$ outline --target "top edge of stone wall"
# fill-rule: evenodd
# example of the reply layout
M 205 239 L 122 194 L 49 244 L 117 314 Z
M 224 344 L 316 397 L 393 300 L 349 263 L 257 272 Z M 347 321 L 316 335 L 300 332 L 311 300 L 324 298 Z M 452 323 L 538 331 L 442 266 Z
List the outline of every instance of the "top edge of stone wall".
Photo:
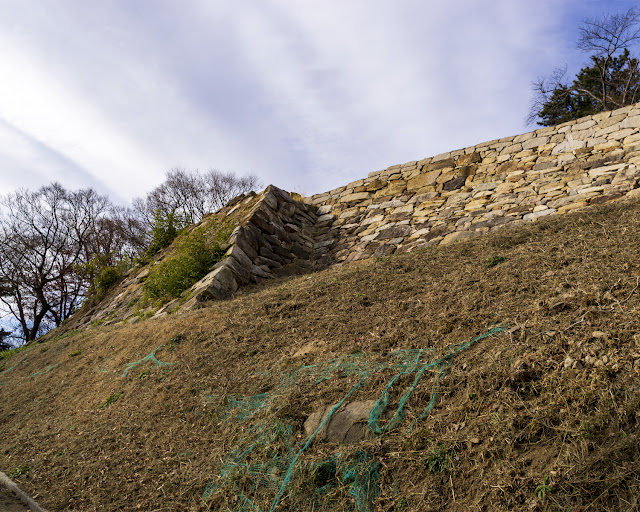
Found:
M 303 201 L 312 204 L 319 204 L 328 198 L 338 196 L 352 189 L 364 186 L 379 178 L 387 179 L 394 174 L 414 169 L 420 169 L 423 165 L 440 162 L 449 159 L 478 152 L 482 153 L 500 147 L 506 147 L 510 145 L 529 142 L 534 148 L 537 143 L 534 139 L 538 139 L 544 144 L 544 137 L 550 138 L 555 134 L 566 133 L 570 139 L 572 133 L 588 129 L 596 125 L 600 127 L 604 124 L 608 126 L 623 125 L 625 118 L 640 114 L 640 103 L 610 111 L 602 112 L 553 126 L 538 128 L 532 131 L 479 143 L 465 148 L 454 150 L 418 160 L 409 161 L 402 164 L 395 164 L 383 169 L 371 172 L 366 177 L 328 191 L 303 198 Z

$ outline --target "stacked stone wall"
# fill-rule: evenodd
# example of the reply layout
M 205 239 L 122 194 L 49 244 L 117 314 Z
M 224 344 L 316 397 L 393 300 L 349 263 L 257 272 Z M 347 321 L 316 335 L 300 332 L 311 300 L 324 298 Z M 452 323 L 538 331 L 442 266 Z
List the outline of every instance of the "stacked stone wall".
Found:
M 326 245 L 318 241 L 327 227 L 318 228 L 317 217 L 317 208 L 298 201 L 294 201 L 288 193 L 272 185 L 260 194 L 238 198 L 218 213 L 218 217 L 232 217 L 240 208 L 246 211 L 240 217 L 239 224 L 231 235 L 226 257 L 213 267 L 211 272 L 191 288 L 191 299 L 183 305 L 183 309 L 191 309 L 206 300 L 227 298 L 240 287 L 265 279 L 288 276 L 308 272 L 317 268 L 326 252 Z
M 640 104 L 559 125 L 496 140 L 370 173 L 367 177 L 331 191 L 298 200 L 279 188 L 270 186 L 261 193 L 238 197 L 216 213 L 217 220 L 234 222 L 237 226 L 228 242 L 227 256 L 181 298 L 164 305 L 154 316 L 198 307 L 202 301 L 230 297 L 241 287 L 261 280 L 318 270 L 333 264 L 409 251 L 419 247 L 449 243 L 475 237 L 491 231 L 625 197 L 640 197 Z M 150 269 L 131 269 L 129 276 L 99 306 L 85 312 L 78 325 L 96 322 L 137 321 L 141 317 L 133 305 L 142 295 L 141 285 Z M 169 250 L 160 254 L 160 260 L 170 254 Z
M 635 195 L 638 184 L 640 159 L 640 106 L 636 105 L 614 111 L 602 113 L 570 122 L 488 142 L 370 173 L 367 177 L 331 191 L 306 198 L 305 202 L 318 208 L 318 226 L 326 228 L 323 232 L 324 243 L 328 244 L 331 261 L 342 262 L 406 251 L 426 245 L 445 244 L 544 216 L 558 214 L 619 198 L 627 194 Z

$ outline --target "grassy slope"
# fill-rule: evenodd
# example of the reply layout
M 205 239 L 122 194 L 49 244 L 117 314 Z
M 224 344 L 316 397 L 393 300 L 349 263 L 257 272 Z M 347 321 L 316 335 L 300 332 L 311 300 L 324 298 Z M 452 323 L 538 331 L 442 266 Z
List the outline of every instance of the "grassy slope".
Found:
M 238 477 L 232 482 L 217 479 L 221 462 L 250 426 L 225 420 L 223 410 L 227 400 L 277 389 L 288 371 L 352 354 L 381 364 L 398 348 L 436 347 L 436 352 L 472 339 L 497 323 L 507 323 L 511 331 L 479 341 L 456 357 L 441 383 L 434 411 L 409 434 L 407 427 L 430 401 L 433 381 L 428 375 L 408 400 L 405 422 L 389 433 L 340 450 L 343 457 L 363 448 L 381 463 L 380 493 L 370 510 L 637 510 L 640 491 L 640 377 L 640 259 L 640 205 L 620 202 L 499 232 L 468 242 L 332 269 L 247 290 L 235 298 L 192 313 L 134 324 L 71 332 L 30 347 L 0 361 L 0 471 L 22 470 L 16 481 L 52 511 L 127 510 L 233 510 L 238 488 L 251 484 Z M 288 421 L 296 439 L 303 439 L 302 421 L 319 406 L 336 403 L 354 384 L 355 375 L 337 373 L 320 385 L 306 379 L 282 394 L 263 419 Z M 309 510 L 308 496 L 317 479 L 301 470 L 289 486 L 277 510 Z M 393 374 L 383 372 L 353 393 L 352 400 L 376 399 Z M 324 509 L 347 510 L 353 504 L 346 485 L 334 487 L 323 502 Z M 301 456 L 301 463 L 308 464 L 339 449 L 314 442 Z M 122 377 L 128 365 L 163 345 L 154 355 L 173 366 L 156 367 L 147 360 Z M 413 378 L 401 379 L 391 394 L 394 401 L 411 382 Z M 274 493 L 265 492 L 255 498 L 268 511 Z M 219 484 L 208 501 L 200 498 L 211 481 Z M 490 267 L 489 258 L 503 256 L 505 261 Z M 107 399 L 122 391 L 118 400 L 101 408 Z

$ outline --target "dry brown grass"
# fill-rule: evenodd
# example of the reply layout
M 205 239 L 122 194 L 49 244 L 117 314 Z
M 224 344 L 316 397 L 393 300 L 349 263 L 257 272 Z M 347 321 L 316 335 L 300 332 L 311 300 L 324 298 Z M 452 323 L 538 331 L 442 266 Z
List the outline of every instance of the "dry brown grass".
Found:
M 464 243 L 337 268 L 246 289 L 237 297 L 185 315 L 54 335 L 0 362 L 0 470 L 9 473 L 18 466 L 30 468 L 15 480 L 51 511 L 180 510 L 234 510 L 241 481 L 232 483 L 218 479 L 221 464 L 253 423 L 230 422 L 223 414 L 227 400 L 278 389 L 285 375 L 305 364 L 320 364 L 356 352 L 372 363 L 387 361 L 392 350 L 429 347 L 439 350 L 468 341 L 499 322 L 509 324 L 510 332 L 484 339 L 458 355 L 440 383 L 435 410 L 409 434 L 408 426 L 431 400 L 433 378 L 425 378 L 407 404 L 405 421 L 394 431 L 347 448 L 314 443 L 302 454 L 300 468 L 276 510 L 310 510 L 309 494 L 314 488 L 312 465 L 339 451 L 344 458 L 364 449 L 381 465 L 380 493 L 370 510 L 537 510 L 552 511 L 639 510 L 640 485 L 640 377 L 640 259 L 640 206 L 636 203 L 618 203 L 506 230 Z M 296 443 L 303 441 L 303 420 L 319 406 L 335 403 L 354 385 L 355 376 L 337 374 L 319 386 L 313 379 L 300 379 L 260 418 L 290 423 Z M 368 380 L 350 399 L 376 399 L 392 374 L 386 371 Z M 338 485 L 324 498 L 324 509 L 347 510 L 354 505 L 346 487 Z M 143 358 L 159 347 L 156 358 L 174 365 L 158 367 L 147 361 L 122 376 L 129 363 Z M 429 462 L 448 457 L 448 464 L 441 473 L 429 471 Z M 203 501 L 202 494 L 210 483 L 219 484 L 210 499 Z M 273 496 L 266 492 L 256 498 L 266 511 Z M 410 382 L 406 378 L 395 388 L 395 401 Z M 493 256 L 502 256 L 505 261 L 491 266 Z M 122 393 L 117 400 L 101 408 L 115 394 Z M 307 355 L 294 355 L 305 346 Z

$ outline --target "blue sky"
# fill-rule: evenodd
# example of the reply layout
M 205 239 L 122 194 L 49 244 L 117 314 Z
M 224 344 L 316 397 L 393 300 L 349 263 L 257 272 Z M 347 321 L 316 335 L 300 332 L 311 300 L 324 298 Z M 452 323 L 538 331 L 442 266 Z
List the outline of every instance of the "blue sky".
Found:
M 322 192 L 366 176 L 370 171 L 534 129 L 524 125 L 531 99 L 530 82 L 567 63 L 573 73 L 589 59 L 574 48 L 579 24 L 583 18 L 624 11 L 635 3 L 626 1 L 531 0 L 451 0 L 446 3 L 427 0 L 245 0 L 236 3 L 217 0 L 0 0 L 0 195 L 20 187 L 33 188 L 57 180 L 70 189 L 91 186 L 123 205 L 162 182 L 166 171 L 176 166 L 257 174 L 263 182 L 308 195 Z

